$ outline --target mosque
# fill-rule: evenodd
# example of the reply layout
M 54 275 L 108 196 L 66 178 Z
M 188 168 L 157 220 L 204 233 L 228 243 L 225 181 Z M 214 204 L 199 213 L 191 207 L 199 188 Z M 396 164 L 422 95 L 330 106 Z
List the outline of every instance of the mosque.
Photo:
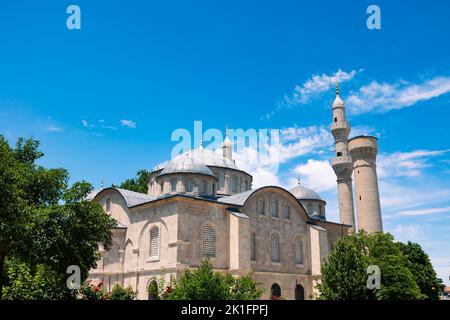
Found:
M 109 252 L 100 248 L 102 258 L 95 269 L 91 270 L 89 277 L 94 281 L 102 281 L 107 291 L 117 283 L 124 287 L 131 286 L 138 294 L 138 299 L 148 299 L 147 286 L 164 270 L 165 276 L 179 278 L 185 269 L 197 267 L 204 258 L 208 258 L 216 270 L 239 276 L 251 271 L 255 280 L 260 283 L 264 291 L 263 300 L 273 296 L 299 300 L 308 299 L 315 293 L 314 287 L 321 277 L 320 270 L 321 262 L 340 237 L 355 230 L 363 229 L 370 233 L 382 230 L 382 224 L 376 167 L 377 139 L 371 136 L 359 136 L 349 140 L 350 125 L 346 119 L 345 107 L 337 84 L 336 95 L 332 108 L 333 118 L 330 128 L 335 140 L 336 152 L 332 165 L 337 177 L 337 185 L 339 197 L 340 222 L 328 221 L 326 217 L 326 202 L 315 192 L 301 185 L 289 190 L 271 185 L 252 189 L 252 176 L 238 167 L 233 159 L 233 148 L 228 135 L 223 144 L 222 154 L 202 148 L 189 151 L 155 168 L 150 175 L 147 194 L 111 187 L 94 191 L 89 197 L 100 204 L 117 222 L 117 226 L 112 230 L 113 244 Z M 354 209 L 356 205 L 356 220 Z

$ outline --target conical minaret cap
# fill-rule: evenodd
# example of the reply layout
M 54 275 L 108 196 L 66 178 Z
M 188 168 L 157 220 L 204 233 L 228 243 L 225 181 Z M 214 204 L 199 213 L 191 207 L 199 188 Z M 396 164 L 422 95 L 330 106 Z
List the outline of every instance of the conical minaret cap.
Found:
M 339 84 L 337 81 L 336 86 L 336 95 L 335 99 L 333 103 L 333 107 L 343 107 L 344 105 L 344 103 L 340 96 Z
M 231 142 L 229 138 L 229 132 L 227 127 L 226 129 L 226 136 L 223 144 L 225 145 L 223 146 L 231 146 Z

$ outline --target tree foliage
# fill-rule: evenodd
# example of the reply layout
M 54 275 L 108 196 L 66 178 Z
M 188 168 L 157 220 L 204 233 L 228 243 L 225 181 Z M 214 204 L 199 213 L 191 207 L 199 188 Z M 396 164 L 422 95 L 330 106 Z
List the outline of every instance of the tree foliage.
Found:
M 39 142 L 32 139 L 18 139 L 15 148 L 11 148 L 5 138 L 0 135 L 0 299 L 3 293 L 2 286 L 6 283 L 5 291 L 9 297 L 19 298 L 18 283 L 23 283 L 25 288 L 29 288 L 34 292 L 28 292 L 28 297 L 36 297 L 38 290 L 33 289 L 43 273 L 49 276 L 59 284 L 60 291 L 69 297 L 65 282 L 67 266 L 78 265 L 82 273 L 82 279 L 86 278 L 89 269 L 94 268 L 99 257 L 97 245 L 103 245 L 107 250 L 111 244 L 111 228 L 115 225 L 115 221 L 105 213 L 97 203 L 85 200 L 86 196 L 93 188 L 86 182 L 78 182 L 68 187 L 69 174 L 65 169 L 46 169 L 35 162 L 44 155 L 38 150 Z M 49 298 L 50 295 L 42 293 L 41 299 Z M 8 266 L 18 265 L 18 272 Z
M 148 192 L 148 188 L 149 176 L 152 172 L 144 169 L 140 169 L 137 173 L 135 178 L 128 179 L 123 182 L 118 186 L 113 185 L 113 187 L 117 187 L 137 192 L 147 194 Z
M 436 276 L 427 255 L 423 251 L 418 244 L 403 244 L 395 241 L 391 234 L 377 233 L 371 235 L 361 232 L 346 236 L 340 239 L 325 260 L 321 267 L 322 281 L 317 287 L 320 292 L 318 299 L 343 300 L 400 300 L 435 299 L 434 292 L 437 286 Z M 371 265 L 379 266 L 381 273 L 381 288 L 369 289 L 367 285 L 368 277 L 367 268 Z
M 442 290 L 442 280 L 438 278 L 436 273 L 427 254 L 424 251 L 419 244 L 409 242 L 406 244 L 400 242 L 398 244 L 403 254 L 408 259 L 408 267 L 411 271 L 417 284 L 418 284 L 422 294 L 426 295 L 426 299 L 431 300 L 438 300 Z
M 6 300 L 33 300 L 56 299 L 62 299 L 66 297 L 67 293 L 61 286 L 61 284 L 64 280 L 64 276 L 55 272 L 45 265 L 41 264 L 31 267 L 27 264 L 15 259 L 9 259 L 6 263 L 7 286 L 5 286 L 3 298 Z
M 173 282 L 164 288 L 164 293 L 160 295 L 160 298 L 168 300 L 255 300 L 260 298 L 262 291 L 257 288 L 258 284 L 253 280 L 251 274 L 244 275 L 239 277 L 214 271 L 210 262 L 206 258 L 197 269 L 193 270 L 187 269 L 180 278 L 178 282 Z
M 124 288 L 117 284 L 113 288 L 110 292 L 106 292 L 103 288 L 103 283 L 101 282 L 95 285 L 90 281 L 88 281 L 83 283 L 78 293 L 78 298 L 84 300 L 134 300 L 137 296 L 136 292 L 133 291 L 131 287 Z

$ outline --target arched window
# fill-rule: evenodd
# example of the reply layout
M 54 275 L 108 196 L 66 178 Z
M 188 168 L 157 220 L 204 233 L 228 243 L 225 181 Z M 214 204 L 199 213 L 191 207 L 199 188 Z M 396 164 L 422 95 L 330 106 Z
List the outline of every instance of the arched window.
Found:
M 249 190 L 248 183 L 248 182 L 246 179 L 244 183 L 245 185 L 245 190 L 243 191 L 245 191 Z
M 276 199 L 272 199 L 271 208 L 271 213 L 272 217 L 278 217 L 278 200 Z
M 277 283 L 273 283 L 271 287 L 271 298 L 277 298 L 281 297 L 281 288 Z
M 216 189 L 220 190 L 224 188 L 224 179 L 222 174 L 220 172 L 218 175 L 218 188 Z
M 303 242 L 300 236 L 297 236 L 294 241 L 294 245 L 295 261 L 296 265 L 302 265 L 303 263 Z
M 177 190 L 176 191 L 177 187 L 177 180 L 175 179 L 171 179 L 171 192 L 176 192 Z
M 238 178 L 235 176 L 233 176 L 232 179 L 232 192 L 236 193 L 238 189 Z
M 257 210 L 258 214 L 263 215 L 265 215 L 265 202 L 263 198 L 259 198 L 257 202 Z
M 279 237 L 278 233 L 274 232 L 271 236 L 271 261 L 274 262 L 280 262 L 279 242 Z
M 155 226 L 153 226 L 150 231 L 150 255 L 151 257 L 155 257 L 159 255 L 159 228 Z
M 192 180 L 188 179 L 187 182 L 186 190 L 187 192 L 191 192 L 193 191 L 193 187 Z
M 304 294 L 304 289 L 302 285 L 298 284 L 297 284 L 295 288 L 295 300 L 303 300 L 305 299 Z
M 106 212 L 109 213 L 111 212 L 111 200 L 109 197 L 106 201 Z
M 207 191 L 207 182 L 206 180 L 202 180 L 201 185 L 201 191 L 199 192 L 203 193 L 206 193 Z
M 202 231 L 202 255 L 205 257 L 214 257 L 215 255 L 215 231 L 212 225 L 207 224 L 203 226 Z
M 285 204 L 283 212 L 284 219 L 290 219 L 290 208 L 287 204 L 286 206 Z
M 148 296 L 148 300 L 157 300 L 158 298 L 158 285 L 156 281 L 155 280 L 151 280 L 153 281 L 150 281 L 147 287 Z
M 256 260 L 256 234 L 257 233 L 253 232 L 251 234 L 250 244 L 251 256 L 251 260 Z

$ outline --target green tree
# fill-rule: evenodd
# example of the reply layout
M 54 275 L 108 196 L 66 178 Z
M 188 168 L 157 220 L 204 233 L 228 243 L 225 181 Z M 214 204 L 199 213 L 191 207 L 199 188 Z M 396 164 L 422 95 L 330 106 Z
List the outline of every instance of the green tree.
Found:
M 367 252 L 369 259 L 368 261 L 370 265 L 379 265 L 381 273 L 381 288 L 373 290 L 377 300 L 414 300 L 423 299 L 426 297 L 420 293 L 420 289 L 417 284 L 411 271 L 408 267 L 408 260 L 402 253 L 391 234 L 376 233 L 372 235 L 364 235 L 363 239 L 367 248 Z
M 362 300 L 372 298 L 372 293 L 368 290 L 366 285 L 367 277 L 366 269 L 369 264 L 366 249 L 359 237 L 355 235 L 351 235 L 340 239 L 334 248 L 326 258 L 325 262 L 321 265 L 322 280 L 318 287 L 320 294 L 319 299 L 334 300 Z
M 169 300 L 254 300 L 260 298 L 262 291 L 257 289 L 257 284 L 252 278 L 250 274 L 240 277 L 236 277 L 228 274 L 226 275 L 222 273 L 214 271 L 210 262 L 206 258 L 196 270 L 186 270 L 176 284 L 167 288 L 163 298 Z
M 132 289 L 131 287 L 124 288 L 117 284 L 115 284 L 109 296 L 110 301 L 111 300 L 133 300 L 136 298 L 136 294 Z
M 68 188 L 68 172 L 63 169 L 47 169 L 35 163 L 44 154 L 38 150 L 39 143 L 31 139 L 19 139 L 15 148 L 11 148 L 6 140 L 0 135 L 0 300 L 2 296 L 4 283 L 15 278 L 25 279 L 37 277 L 45 271 L 46 275 L 53 275 L 59 285 L 60 291 L 67 293 L 65 281 L 67 266 L 78 265 L 82 273 L 82 279 L 86 278 L 89 269 L 95 266 L 99 257 L 98 245 L 103 245 L 107 250 L 111 244 L 111 228 L 115 226 L 115 221 L 105 213 L 97 203 L 85 200 L 86 196 L 92 189 L 91 185 L 85 182 L 79 182 Z M 12 263 L 24 263 L 21 268 L 22 274 L 4 272 L 5 263 L 8 263 L 8 256 Z M 8 282 L 6 292 L 11 292 L 13 282 Z
M 148 192 L 148 188 L 149 176 L 152 172 L 150 171 L 142 169 L 137 172 L 137 173 L 135 178 L 128 179 L 123 182 L 118 186 L 112 185 L 113 187 L 117 187 L 137 192 L 147 194 Z
M 391 235 L 382 233 L 368 234 L 361 232 L 346 236 L 340 239 L 335 247 L 327 257 L 321 267 L 322 281 L 317 287 L 320 292 L 318 299 L 337 300 L 364 300 L 368 299 L 389 300 L 424 299 L 412 273 L 408 267 L 408 261 Z M 367 269 L 368 265 L 375 265 L 379 267 L 381 272 L 381 288 L 371 290 L 366 287 L 368 278 Z
M 411 271 L 415 280 L 419 287 L 422 294 L 426 295 L 428 300 L 438 300 L 441 290 L 442 285 L 441 284 L 442 280 L 437 278 L 437 275 L 432 265 L 428 255 L 423 250 L 419 244 L 410 242 L 406 244 L 399 242 L 398 245 L 403 254 L 408 259 L 408 267 Z
M 62 299 L 66 296 L 64 290 L 61 290 L 61 283 L 65 277 L 49 269 L 46 265 L 38 265 L 33 268 L 26 264 L 15 259 L 8 259 L 5 264 L 7 284 L 4 288 L 4 294 L 3 299 L 10 300 L 25 300 Z

